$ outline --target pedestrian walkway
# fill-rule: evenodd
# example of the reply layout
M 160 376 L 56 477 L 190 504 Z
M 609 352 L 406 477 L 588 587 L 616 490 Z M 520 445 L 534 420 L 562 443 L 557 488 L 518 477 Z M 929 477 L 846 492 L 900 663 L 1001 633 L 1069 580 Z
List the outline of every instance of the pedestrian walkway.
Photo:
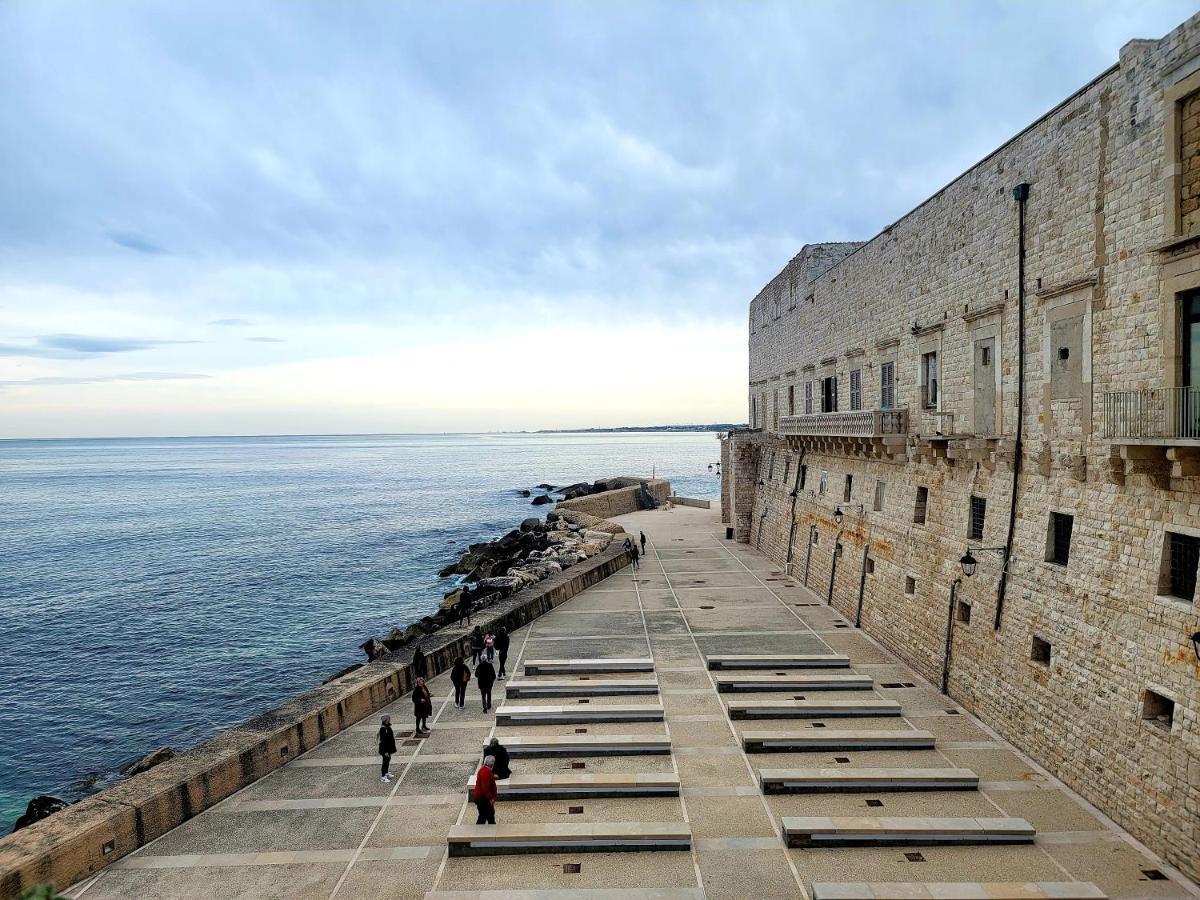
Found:
M 429 680 L 435 708 L 429 737 L 414 738 L 408 697 L 390 707 L 398 745 L 392 784 L 380 784 L 373 744 L 379 716 L 372 716 L 105 870 L 70 893 L 91 900 L 134 897 L 375 898 L 561 897 L 812 898 L 817 883 L 822 897 L 954 896 L 971 897 L 1200 897 L 1153 857 L 753 549 L 724 540 L 719 511 L 681 507 L 622 516 L 625 528 L 651 538 L 639 571 L 626 568 L 512 635 L 509 668 L 521 696 L 506 698 L 504 681 L 496 682 L 493 713 L 483 713 L 474 684 L 461 711 L 445 674 Z M 517 798 L 501 787 L 496 826 L 476 827 L 466 788 L 492 736 L 510 746 Z M 656 688 L 656 697 L 603 687 L 635 683 Z

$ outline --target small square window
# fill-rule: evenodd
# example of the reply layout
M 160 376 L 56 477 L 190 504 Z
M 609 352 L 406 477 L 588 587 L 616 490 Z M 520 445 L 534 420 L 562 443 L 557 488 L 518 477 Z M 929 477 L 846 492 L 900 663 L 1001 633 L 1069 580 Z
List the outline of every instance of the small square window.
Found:
M 1052 645 L 1048 642 L 1036 636 L 1032 636 L 1031 660 L 1037 663 L 1048 666 L 1051 661 L 1052 649 Z
M 923 486 L 918 486 L 916 490 L 916 496 L 913 520 L 914 524 L 919 524 L 924 525 L 926 522 L 928 502 L 928 488 Z
M 1073 516 L 1069 514 L 1050 512 L 1046 552 L 1046 561 L 1064 566 L 1068 565 L 1073 527 Z
M 905 576 L 905 593 L 911 595 L 915 594 L 916 590 L 916 579 L 910 576 Z
M 1170 730 L 1173 723 L 1174 708 L 1175 704 L 1173 700 L 1155 691 L 1148 689 L 1143 694 L 1142 718 L 1155 726 Z
M 956 617 L 957 621 L 965 625 L 970 624 L 972 607 L 970 603 L 959 600 L 956 604 Z
M 968 539 L 979 541 L 983 539 L 986 510 L 986 499 L 972 494 L 970 501 Z

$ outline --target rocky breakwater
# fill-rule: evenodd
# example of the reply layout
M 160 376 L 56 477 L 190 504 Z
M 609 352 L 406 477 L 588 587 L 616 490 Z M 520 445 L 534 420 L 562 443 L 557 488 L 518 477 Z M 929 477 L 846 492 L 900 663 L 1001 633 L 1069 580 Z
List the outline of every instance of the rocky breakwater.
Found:
M 382 638 L 373 637 L 361 645 L 370 660 L 381 658 L 424 636 L 457 622 L 468 608 L 473 612 L 487 607 L 530 585 L 535 584 L 604 551 L 619 527 L 588 514 L 556 511 L 548 514 L 545 521 L 535 517 L 525 519 L 520 526 L 494 541 L 470 545 L 458 560 L 445 567 L 439 574 L 443 578 L 457 577 L 461 580 L 454 589 L 445 593 L 437 611 L 403 628 L 395 628 Z

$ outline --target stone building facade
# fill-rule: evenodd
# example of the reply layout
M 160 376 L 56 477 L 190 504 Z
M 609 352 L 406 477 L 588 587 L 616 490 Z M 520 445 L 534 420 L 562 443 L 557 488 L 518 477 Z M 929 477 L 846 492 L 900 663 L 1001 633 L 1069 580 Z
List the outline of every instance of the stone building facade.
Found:
M 750 302 L 749 428 L 724 437 L 722 501 L 737 538 L 757 545 L 862 627 L 1194 880 L 1200 877 L 1200 612 L 1196 589 L 1200 542 L 1200 21 L 1198 15 L 1159 40 L 1134 40 L 1121 49 L 1119 62 L 896 223 L 865 243 L 808 245 Z

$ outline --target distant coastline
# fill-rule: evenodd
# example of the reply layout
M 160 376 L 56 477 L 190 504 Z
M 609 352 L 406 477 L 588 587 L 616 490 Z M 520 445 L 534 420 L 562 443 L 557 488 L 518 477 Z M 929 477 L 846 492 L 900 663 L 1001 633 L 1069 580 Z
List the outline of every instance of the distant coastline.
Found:
M 541 429 L 536 431 L 523 433 L 544 434 L 605 433 L 672 432 L 724 432 L 739 428 L 749 427 L 744 423 L 739 424 L 731 423 L 709 424 L 666 425 L 640 426 L 601 427 L 569 429 Z

